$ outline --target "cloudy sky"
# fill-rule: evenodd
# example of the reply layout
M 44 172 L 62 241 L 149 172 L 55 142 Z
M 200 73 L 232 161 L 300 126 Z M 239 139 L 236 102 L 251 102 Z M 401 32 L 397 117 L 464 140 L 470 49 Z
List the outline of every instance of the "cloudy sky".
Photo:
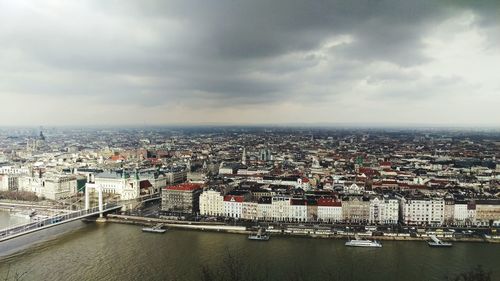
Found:
M 500 126 L 500 1 L 463 1 L 411 0 L 377 1 L 373 0 L 327 1 L 186 0 L 182 1 L 46 1 L 0 0 L 0 125 L 112 125 L 229 123 L 236 124 L 325 123 L 376 124 L 428 124 Z

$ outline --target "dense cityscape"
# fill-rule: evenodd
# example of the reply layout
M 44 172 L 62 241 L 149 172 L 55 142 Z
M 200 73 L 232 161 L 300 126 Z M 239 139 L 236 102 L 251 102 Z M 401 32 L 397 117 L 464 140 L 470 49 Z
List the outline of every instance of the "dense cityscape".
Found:
M 295 0 L 223 0 L 211 1 L 133 0 L 105 1 L 17 0 L 0 2 L 0 210 L 0 281 L 62 280 L 67 281 L 278 281 L 500 281 L 500 79 L 500 1 L 370 0 L 299 1 Z
M 458 227 L 473 227 L 479 229 L 479 234 L 489 238 L 497 237 L 496 230 L 500 227 L 499 168 L 500 144 L 498 131 L 413 130 L 393 129 L 368 130 L 364 129 L 248 128 L 243 127 L 211 128 L 199 128 L 105 129 L 67 129 L 35 130 L 23 129 L 3 131 L 1 141 L 0 189 L 4 198 L 19 196 L 62 205 L 74 198 L 83 197 L 86 183 L 102 186 L 106 200 L 129 200 L 152 194 L 161 194 L 161 210 L 153 214 L 159 217 L 193 220 L 231 220 L 235 222 L 285 222 L 305 226 L 301 223 L 387 226 Z M 345 232 L 345 227 L 332 230 L 332 234 Z M 445 233 L 458 236 L 465 233 Z

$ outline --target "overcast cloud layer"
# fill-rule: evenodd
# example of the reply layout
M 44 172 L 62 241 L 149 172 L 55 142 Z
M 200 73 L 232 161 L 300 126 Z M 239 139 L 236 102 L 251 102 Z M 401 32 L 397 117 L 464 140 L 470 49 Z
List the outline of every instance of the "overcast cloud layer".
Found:
M 139 124 L 232 123 L 242 124 L 275 123 L 435 124 L 500 126 L 500 2 L 496 1 L 276 1 L 233 0 L 223 1 L 0 1 L 0 125 L 86 125 Z

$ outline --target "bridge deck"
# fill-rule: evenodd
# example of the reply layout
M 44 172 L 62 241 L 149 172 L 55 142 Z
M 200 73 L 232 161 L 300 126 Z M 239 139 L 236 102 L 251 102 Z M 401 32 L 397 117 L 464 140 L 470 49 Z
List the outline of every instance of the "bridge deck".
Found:
M 82 210 L 54 216 L 43 220 L 15 226 L 0 230 L 0 242 L 1 242 L 31 233 L 44 229 L 67 223 L 73 221 L 101 214 L 98 207 L 94 207 L 87 210 Z M 122 208 L 122 205 L 128 202 L 125 200 L 114 203 L 108 203 L 103 205 L 103 213 L 115 210 Z M 159 199 L 159 194 L 155 193 L 139 197 L 127 201 L 133 202 L 146 202 Z
M 16 226 L 0 230 L 0 242 L 1 242 L 31 233 L 44 229 L 52 227 L 73 221 L 101 214 L 98 207 L 94 207 L 87 210 L 83 210 L 77 211 L 70 213 L 59 215 L 35 222 L 31 222 L 26 224 Z M 123 206 L 113 204 L 106 204 L 103 208 L 103 212 L 107 212 L 119 209 Z

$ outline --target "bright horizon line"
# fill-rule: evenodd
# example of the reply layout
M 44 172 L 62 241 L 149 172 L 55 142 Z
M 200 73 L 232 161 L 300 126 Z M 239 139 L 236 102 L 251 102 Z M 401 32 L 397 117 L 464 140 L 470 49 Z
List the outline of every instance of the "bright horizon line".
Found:
M 427 123 L 389 122 L 376 122 L 372 123 L 364 122 L 292 122 L 270 123 L 251 123 L 211 122 L 183 122 L 179 123 L 152 123 L 130 124 L 115 124 L 111 123 L 107 124 L 45 124 L 29 125 L 25 124 L 21 125 L 4 125 L 0 124 L 0 128 L 37 128 L 41 127 L 46 128 L 83 127 L 81 128 L 96 127 L 181 127 L 265 127 L 300 127 L 309 126 L 319 128 L 337 127 L 346 128 L 433 128 L 439 128 L 488 129 L 500 129 L 500 124 L 482 124 L 472 123 L 468 124 L 438 123 Z

